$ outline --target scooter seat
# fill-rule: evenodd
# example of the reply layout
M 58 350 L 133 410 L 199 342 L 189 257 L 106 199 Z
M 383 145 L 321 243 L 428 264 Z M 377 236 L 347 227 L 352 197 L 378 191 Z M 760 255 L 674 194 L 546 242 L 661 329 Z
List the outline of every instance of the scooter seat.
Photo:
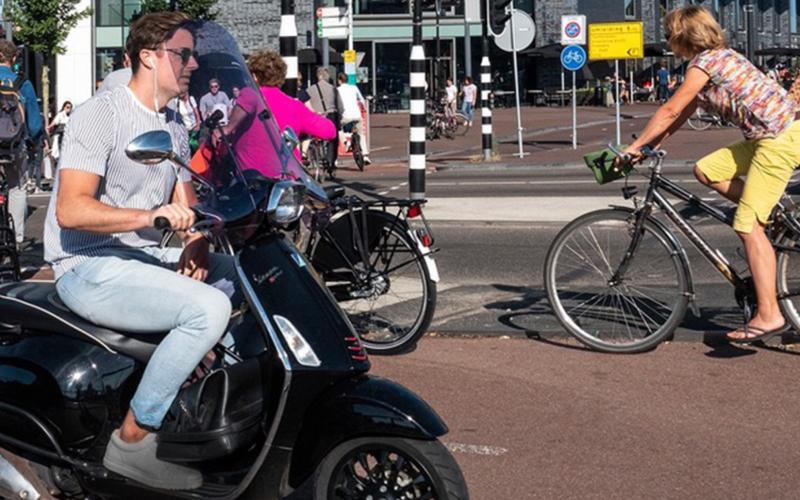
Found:
M 95 325 L 79 317 L 66 307 L 58 296 L 54 282 L 23 281 L 0 285 L 0 323 L 9 326 L 20 326 L 25 330 L 56 333 L 75 337 L 85 341 L 94 343 L 112 352 L 124 354 L 144 363 L 148 362 L 160 341 L 166 336 L 168 332 L 144 334 L 117 331 Z
M 324 186 L 324 190 L 328 198 L 332 201 L 336 199 L 340 198 L 345 195 L 346 191 L 345 186 Z

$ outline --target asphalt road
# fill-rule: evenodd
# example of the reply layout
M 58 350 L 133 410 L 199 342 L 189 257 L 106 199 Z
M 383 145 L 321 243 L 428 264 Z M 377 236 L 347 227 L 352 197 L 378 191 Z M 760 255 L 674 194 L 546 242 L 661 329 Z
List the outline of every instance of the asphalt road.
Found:
M 799 361 L 793 353 L 681 342 L 665 344 L 650 353 L 632 356 L 604 355 L 573 348 L 575 344 L 516 339 L 484 338 L 480 339 L 428 338 L 412 354 L 388 358 L 372 357 L 373 373 L 395 379 L 418 393 L 438 411 L 451 430 L 442 438 L 460 464 L 474 500 L 551 499 L 622 499 L 639 498 L 714 499 L 798 498 L 796 471 L 800 458 L 795 437 L 800 430 L 800 396 L 787 384 Z

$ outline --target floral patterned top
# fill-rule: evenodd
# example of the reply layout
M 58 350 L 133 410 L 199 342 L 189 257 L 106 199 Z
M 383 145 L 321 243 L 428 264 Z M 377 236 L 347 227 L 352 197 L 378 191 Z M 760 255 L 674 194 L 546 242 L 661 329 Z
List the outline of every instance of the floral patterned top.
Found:
M 698 95 L 698 105 L 708 111 L 717 113 L 725 119 L 738 125 L 745 138 L 751 140 L 776 137 L 781 133 L 794 121 L 796 106 L 782 87 L 763 73 L 742 55 L 731 48 L 705 50 L 699 54 L 690 62 L 689 67 L 696 67 L 708 74 L 711 79 Z

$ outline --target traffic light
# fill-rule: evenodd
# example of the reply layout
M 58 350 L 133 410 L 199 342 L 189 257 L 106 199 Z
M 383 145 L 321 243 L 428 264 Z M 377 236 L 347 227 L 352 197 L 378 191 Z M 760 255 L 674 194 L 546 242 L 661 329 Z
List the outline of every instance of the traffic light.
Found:
M 490 19 L 491 31 L 495 34 L 499 34 L 505 29 L 505 23 L 511 18 L 511 11 L 506 9 L 513 0 L 491 0 L 491 6 Z

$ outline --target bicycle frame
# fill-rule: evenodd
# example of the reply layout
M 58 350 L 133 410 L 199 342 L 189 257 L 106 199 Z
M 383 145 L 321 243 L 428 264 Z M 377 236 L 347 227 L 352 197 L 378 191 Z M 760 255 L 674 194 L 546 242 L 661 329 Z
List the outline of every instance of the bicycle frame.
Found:
M 717 220 L 730 226 L 732 222 L 732 218 L 717 208 L 709 204 L 680 186 L 662 176 L 662 158 L 657 158 L 651 167 L 650 182 L 642 205 L 638 212 L 632 240 L 626 253 L 610 281 L 612 285 L 618 283 L 626 271 L 642 237 L 644 221 L 651 216 L 654 206 L 660 208 L 671 222 L 683 233 L 709 262 L 738 290 L 748 285 L 730 264 L 719 249 L 714 248 L 679 213 L 659 190 L 663 190 Z M 776 219 L 787 224 L 789 230 L 796 234 L 800 234 L 800 224 L 791 217 L 786 217 L 783 198 L 778 206 Z M 774 248 L 798 252 L 798 248 L 773 243 Z

